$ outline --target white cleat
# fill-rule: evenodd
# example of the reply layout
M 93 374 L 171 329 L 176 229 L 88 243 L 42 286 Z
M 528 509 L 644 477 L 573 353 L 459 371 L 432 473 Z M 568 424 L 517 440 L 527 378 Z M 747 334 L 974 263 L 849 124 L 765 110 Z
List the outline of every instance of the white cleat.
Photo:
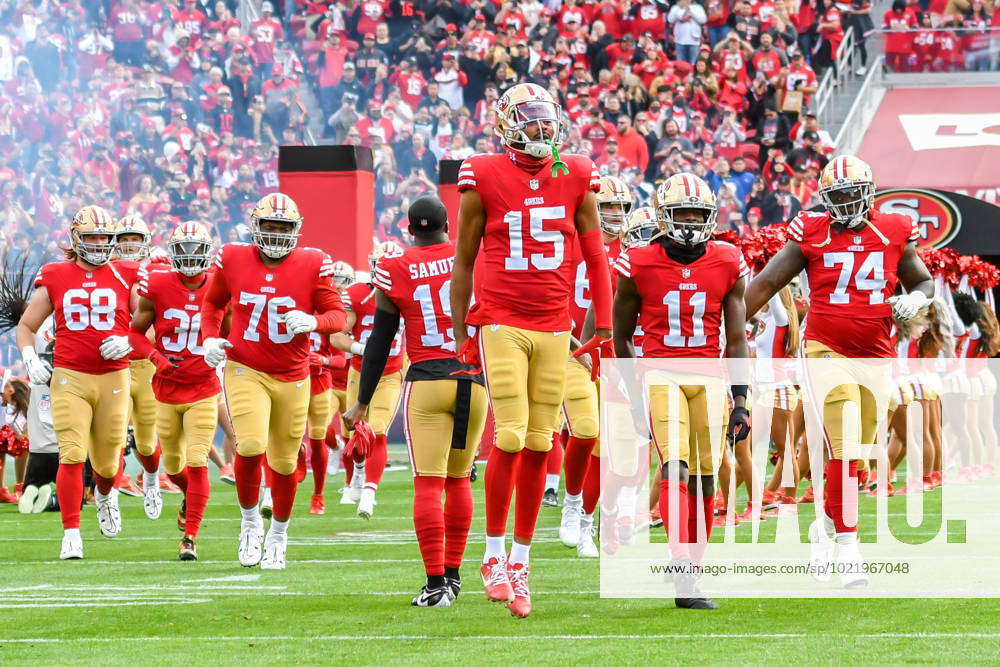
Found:
M 857 542 L 847 544 L 838 544 L 837 553 L 838 570 L 841 584 L 843 588 L 860 588 L 868 586 L 868 578 L 864 568 L 864 563 Z
M 349 485 L 343 489 L 340 504 L 346 505 L 353 504 L 357 504 L 360 500 L 362 491 L 364 487 L 365 477 L 363 473 L 359 474 L 356 470 Z
M 831 522 L 823 516 L 811 523 L 809 528 L 810 550 L 809 570 L 812 577 L 816 580 L 822 582 L 829 581 L 832 573 L 832 562 L 836 544 L 833 538 L 833 532 Z
M 240 563 L 245 567 L 253 567 L 259 564 L 262 558 L 263 526 L 263 521 L 258 517 L 258 521 L 250 522 L 242 521 L 239 539 L 238 555 Z
M 564 503 L 559 531 L 559 536 L 562 543 L 567 547 L 575 547 L 580 543 L 581 529 L 581 514 L 582 502 L 572 502 L 567 498 Z
M 274 570 L 283 570 L 286 566 L 287 533 L 283 533 L 277 534 L 272 531 L 268 531 L 264 544 L 263 551 L 263 556 L 260 562 L 261 569 Z
M 272 518 L 273 508 L 273 502 L 271 488 L 265 487 L 263 492 L 263 496 L 259 508 L 260 513 L 263 518 L 268 519 Z
M 375 503 L 375 490 L 367 487 L 365 487 L 361 492 L 359 501 L 357 507 L 357 515 L 362 518 L 367 520 L 373 516 Z
M 580 535 L 579 541 L 576 546 L 577 556 L 583 558 L 595 558 L 599 557 L 599 552 L 594 540 L 595 534 L 595 529 L 593 523 L 593 515 L 581 515 L 579 531 Z
M 161 493 L 158 487 L 144 488 L 143 508 L 146 515 L 150 520 L 157 520 L 161 514 L 163 503 Z
M 18 511 L 22 514 L 28 514 L 33 513 L 33 508 L 40 488 L 34 485 L 29 485 L 24 487 L 21 495 L 18 501 Z
M 53 493 L 52 485 L 47 484 L 38 488 L 38 492 L 31 509 L 31 513 L 41 513 L 47 509 Z
M 102 500 L 96 499 L 97 516 L 101 533 L 106 537 L 112 538 L 116 536 L 120 533 L 122 525 L 119 503 L 119 493 L 118 489 L 112 489 L 110 493 Z
M 60 554 L 60 559 L 64 560 L 79 559 L 83 559 L 83 543 L 82 538 L 78 531 L 72 533 L 66 532 L 63 537 Z

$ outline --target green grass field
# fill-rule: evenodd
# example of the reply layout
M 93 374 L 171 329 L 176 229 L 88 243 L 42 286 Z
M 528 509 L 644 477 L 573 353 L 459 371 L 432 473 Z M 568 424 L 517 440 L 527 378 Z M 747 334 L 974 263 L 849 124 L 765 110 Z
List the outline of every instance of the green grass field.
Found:
M 57 513 L 19 516 L 14 505 L 0 505 L 0 664 L 140 664 L 149 662 L 183 664 L 334 663 L 363 664 L 430 663 L 525 664 L 604 664 L 678 661 L 739 664 L 816 663 L 987 663 L 1000 657 L 999 601 L 995 599 L 826 599 L 721 599 L 722 609 L 714 612 L 679 612 L 670 600 L 603 600 L 598 597 L 598 562 L 581 560 L 557 541 L 559 509 L 543 508 L 532 560 L 535 611 L 528 620 L 514 620 L 503 607 L 489 604 L 482 593 L 476 568 L 483 548 L 482 481 L 474 484 L 477 509 L 463 574 L 465 589 L 455 605 L 445 609 L 412 608 L 409 603 L 424 581 L 412 528 L 410 473 L 401 469 L 386 473 L 375 517 L 367 523 L 353 515 L 353 507 L 336 505 L 342 477 L 328 481 L 326 517 L 308 515 L 311 478 L 300 487 L 285 572 L 241 568 L 235 558 L 239 518 L 233 487 L 216 482 L 199 543 L 200 561 L 183 563 L 175 558 L 179 535 L 174 524 L 179 495 L 166 495 L 163 516 L 155 523 L 144 517 L 140 499 L 122 497 L 124 532 L 112 541 L 99 536 L 93 505 L 83 509 L 84 561 L 57 561 L 61 528 Z

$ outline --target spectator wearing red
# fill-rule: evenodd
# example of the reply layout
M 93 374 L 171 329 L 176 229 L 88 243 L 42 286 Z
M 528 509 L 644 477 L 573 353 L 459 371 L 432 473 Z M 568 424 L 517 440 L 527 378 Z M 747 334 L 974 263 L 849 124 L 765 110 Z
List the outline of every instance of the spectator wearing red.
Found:
M 423 74 L 416 66 L 416 60 L 408 57 L 403 59 L 400 67 L 390 75 L 389 81 L 398 86 L 402 100 L 408 104 L 411 109 L 415 110 L 419 105 L 426 91 L 427 82 Z
M 635 49 L 635 41 L 631 33 L 626 33 L 619 42 L 610 44 L 605 50 L 608 61 L 608 69 L 614 70 L 620 61 L 630 68 Z
M 729 27 L 726 22 L 730 14 L 729 4 L 728 0 L 706 0 L 705 7 L 707 18 L 706 24 L 710 46 L 714 48 L 718 42 L 724 39 L 729 30 Z
M 962 16 L 956 13 L 950 22 L 940 25 L 936 35 L 936 41 L 938 57 L 938 70 L 948 72 L 960 71 L 964 66 L 964 55 L 962 51 L 962 40 L 955 28 L 961 28 L 962 22 Z
M 438 59 L 442 59 L 444 55 L 449 54 L 457 58 L 461 55 L 464 50 L 460 38 L 457 26 L 450 23 L 445 26 L 445 39 L 440 41 L 437 46 L 436 55 Z
M 117 60 L 135 67 L 143 65 L 144 45 L 143 25 L 146 21 L 135 0 L 119 0 L 112 8 L 108 17 L 108 24 L 112 31 L 112 38 L 114 42 L 114 55 Z
M 486 22 L 486 16 L 482 13 L 478 13 L 474 15 L 473 26 L 466 34 L 464 39 L 465 43 L 472 46 L 481 58 L 485 58 L 496 43 L 496 35 L 487 29 Z
M 637 34 L 650 33 L 653 39 L 662 43 L 666 40 L 666 15 L 654 0 L 642 0 L 632 7 L 630 30 Z
M 377 25 L 385 21 L 389 14 L 389 0 L 363 0 L 355 7 L 353 17 L 357 22 L 357 34 L 374 33 Z
M 190 35 L 192 45 L 196 48 L 199 46 L 204 32 L 208 25 L 207 19 L 205 15 L 197 6 L 196 0 L 184 0 L 183 8 L 174 10 L 172 16 L 175 27 L 181 27 Z
M 223 0 L 217 0 L 214 6 L 214 16 L 215 20 L 208 23 L 208 29 L 216 31 L 226 36 L 231 28 L 240 28 L 240 21 L 232 13 L 226 4 Z
M 817 29 L 821 38 L 819 46 L 813 53 L 812 62 L 816 69 L 822 72 L 828 67 L 832 66 L 836 59 L 844 36 L 840 11 L 833 0 L 819 0 L 822 11 L 819 17 Z
M 736 72 L 738 79 L 745 82 L 749 80 L 748 73 L 748 65 L 753 55 L 753 50 L 750 43 L 741 39 L 738 32 L 730 32 L 726 39 L 715 46 L 713 62 L 715 71 L 720 74 L 720 79 L 727 69 Z
M 883 14 L 883 29 L 887 31 L 884 44 L 886 64 L 891 71 L 902 72 L 908 69 L 907 63 L 913 49 L 913 34 L 908 31 L 917 27 L 916 17 L 912 9 L 907 6 L 906 0 L 894 0 L 891 8 Z
M 591 24 L 597 20 L 602 21 L 608 34 L 615 40 L 619 40 L 626 31 L 627 22 L 624 3 L 619 0 L 599 0 L 599 3 L 591 18 Z
M 190 37 L 184 30 L 176 30 L 175 34 L 176 42 L 168 50 L 166 61 L 170 69 L 171 78 L 186 84 L 192 81 L 195 73 L 200 67 L 200 60 L 195 49 L 191 45 Z
M 584 24 L 586 17 L 586 13 L 578 0 L 566 0 L 559 11 L 556 22 L 560 35 L 567 36 L 575 35 L 580 25 Z
M 269 0 L 265 0 L 261 7 L 261 17 L 252 23 L 250 31 L 253 41 L 252 47 L 256 62 L 266 67 L 274 63 L 274 51 L 277 43 L 284 39 L 284 31 L 280 22 L 273 17 L 273 5 Z
M 743 112 L 747 105 L 746 97 L 748 90 L 748 86 L 739 77 L 736 71 L 728 67 L 724 72 L 724 75 L 717 98 L 717 103 L 721 106 L 728 107 L 739 113 Z
M 917 60 L 914 65 L 915 71 L 930 72 L 938 55 L 938 45 L 936 37 L 937 31 L 933 29 L 930 12 L 923 12 L 918 18 L 920 24 L 919 29 L 913 36 L 913 50 Z
M 369 101 L 369 108 L 367 114 L 358 121 L 355 126 L 361 137 L 361 145 L 370 147 L 372 143 L 372 137 L 373 133 L 378 133 L 385 143 L 391 143 L 395 133 L 392 122 L 383 117 L 381 106 L 382 100 L 376 98 Z
M 595 158 L 603 154 L 605 145 L 609 138 L 616 134 L 615 126 L 603 119 L 600 109 L 595 108 L 590 111 L 589 121 L 580 128 L 580 137 L 591 142 L 592 148 L 591 158 Z
M 623 113 L 618 116 L 616 123 L 617 140 L 619 154 L 624 161 L 624 166 L 638 167 L 641 171 L 645 172 L 649 163 L 649 152 L 645 138 L 632 127 L 631 117 Z
M 783 68 L 776 83 L 779 90 L 781 99 L 779 108 L 784 109 L 787 93 L 796 90 L 803 93 L 803 105 L 808 105 L 810 95 L 815 93 L 818 88 L 817 76 L 811 67 L 807 64 L 801 51 L 794 48 L 791 57 L 791 62 L 788 68 Z
M 763 32 L 760 37 L 759 47 L 754 53 L 751 59 L 751 63 L 755 72 L 762 72 L 768 80 L 775 78 L 779 73 L 782 67 L 786 66 L 788 63 L 786 55 L 773 46 L 773 35 L 769 32 Z
M 459 70 L 455 57 L 450 53 L 444 55 L 442 61 L 442 69 L 435 74 L 434 79 L 439 85 L 439 93 L 452 110 L 456 110 L 464 105 L 463 87 L 468 83 L 468 79 L 464 72 Z
M 610 174 L 615 175 L 628 166 L 634 166 L 625 158 L 620 154 L 617 136 L 611 135 L 605 143 L 603 154 L 599 155 L 595 163 L 602 175 L 606 175 Z M 610 163 L 616 163 L 616 168 L 609 168 Z
M 645 48 L 643 53 L 644 59 L 632 67 L 632 72 L 638 76 L 644 88 L 649 89 L 654 80 L 658 77 L 663 77 L 663 83 L 670 85 L 677 81 L 673 64 L 666 56 L 658 45 L 651 44 Z

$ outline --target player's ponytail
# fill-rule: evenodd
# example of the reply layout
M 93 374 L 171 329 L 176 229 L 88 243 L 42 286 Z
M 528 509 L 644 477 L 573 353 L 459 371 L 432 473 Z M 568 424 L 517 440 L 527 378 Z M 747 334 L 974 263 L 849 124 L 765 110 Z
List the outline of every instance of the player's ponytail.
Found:
M 779 291 L 779 295 L 782 306 L 786 312 L 788 326 L 785 344 L 785 357 L 794 357 L 798 356 L 800 341 L 800 324 L 796 304 L 790 286 L 785 286 Z
M 64 259 L 68 261 L 76 261 L 79 257 L 78 253 L 72 248 L 60 248 L 63 254 Z
M 29 263 L 29 258 L 27 254 L 22 254 L 19 258 L 11 260 L 9 252 L 0 259 L 0 265 L 3 269 L 0 273 L 0 332 L 16 327 L 26 308 L 33 289 L 34 278 L 38 271 L 39 267 L 33 263 Z
M 976 351 L 988 357 L 994 357 L 1000 350 L 1000 324 L 994 311 L 986 302 L 980 302 L 981 307 L 976 322 L 980 329 L 981 335 Z
M 944 310 L 936 299 L 926 309 L 928 325 L 918 342 L 918 355 L 922 358 L 936 358 L 940 351 L 948 349 L 945 337 L 945 327 L 942 322 L 941 314 Z

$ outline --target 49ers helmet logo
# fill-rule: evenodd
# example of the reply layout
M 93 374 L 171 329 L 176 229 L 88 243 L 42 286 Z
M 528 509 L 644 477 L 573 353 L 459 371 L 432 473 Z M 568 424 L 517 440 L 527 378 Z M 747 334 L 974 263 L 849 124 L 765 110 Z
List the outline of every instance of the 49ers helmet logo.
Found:
M 919 233 L 918 249 L 943 247 L 955 237 L 961 227 L 962 219 L 958 207 L 948 198 L 938 193 L 917 188 L 900 188 L 880 191 L 875 195 L 875 206 L 881 213 L 904 213 L 916 221 Z

